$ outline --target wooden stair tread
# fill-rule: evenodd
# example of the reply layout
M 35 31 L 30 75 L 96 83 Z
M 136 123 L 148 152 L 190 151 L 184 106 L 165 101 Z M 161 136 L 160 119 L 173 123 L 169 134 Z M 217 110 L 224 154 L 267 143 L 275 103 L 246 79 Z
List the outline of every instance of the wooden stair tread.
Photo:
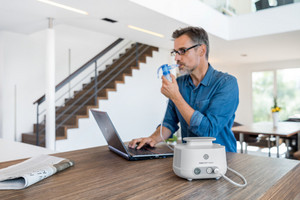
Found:
M 56 119 L 56 128 L 61 122 L 66 121 L 56 130 L 56 140 L 62 140 L 67 138 L 67 130 L 69 129 L 78 128 L 79 119 L 85 118 L 89 118 L 89 109 L 99 108 L 99 100 L 108 100 L 108 92 L 113 91 L 117 91 L 117 84 L 121 83 L 125 83 L 125 76 L 132 76 L 132 70 L 138 70 L 141 63 L 146 63 L 146 58 L 152 56 L 154 51 L 158 51 L 158 47 L 149 46 L 144 44 L 138 43 L 138 53 L 144 52 L 138 56 L 138 60 L 135 59 L 136 55 L 136 48 L 135 44 L 131 44 L 131 48 L 127 48 L 123 53 L 119 54 L 119 58 L 114 60 L 114 61 L 111 65 L 107 66 L 105 70 L 98 72 L 97 80 L 100 84 L 97 88 L 103 87 L 103 89 L 97 92 L 97 100 L 95 103 L 95 97 L 90 97 L 95 94 L 94 86 L 95 79 L 91 77 L 90 83 L 84 84 L 82 85 L 82 89 L 79 91 L 75 91 L 73 98 L 65 99 L 65 105 L 56 107 L 56 117 L 60 117 Z M 22 142 L 32 144 L 36 144 L 36 131 L 37 127 L 34 123 L 34 133 L 22 133 Z M 39 124 L 39 136 L 40 146 L 45 146 L 45 124 Z M 69 115 L 74 112 L 76 113 L 73 117 Z M 119 66 L 122 66 L 122 68 L 115 68 Z M 115 74 L 120 71 L 120 75 Z M 77 103 L 71 106 L 75 101 Z M 68 116 L 69 120 L 65 120 Z M 84 103 L 83 107 L 81 105 Z

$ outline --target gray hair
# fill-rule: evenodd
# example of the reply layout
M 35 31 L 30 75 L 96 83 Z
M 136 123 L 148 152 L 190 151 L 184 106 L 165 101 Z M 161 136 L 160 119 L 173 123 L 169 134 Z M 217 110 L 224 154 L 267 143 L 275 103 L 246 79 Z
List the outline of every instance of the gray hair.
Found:
M 206 59 L 208 59 L 209 51 L 209 41 L 207 32 L 204 29 L 200 27 L 196 27 L 188 26 L 190 27 L 182 28 L 178 29 L 174 31 L 172 35 L 173 39 L 175 39 L 183 35 L 187 35 L 194 43 L 198 44 L 202 44 L 206 45 Z

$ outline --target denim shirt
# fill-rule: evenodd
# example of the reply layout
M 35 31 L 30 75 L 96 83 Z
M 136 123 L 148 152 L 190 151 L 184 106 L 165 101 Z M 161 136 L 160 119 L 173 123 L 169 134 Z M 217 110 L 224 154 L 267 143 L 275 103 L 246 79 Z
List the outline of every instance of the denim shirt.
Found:
M 224 145 L 227 152 L 236 152 L 236 140 L 232 131 L 231 130 L 235 116 L 235 112 L 238 106 L 239 100 L 239 92 L 236 78 L 228 74 L 216 70 L 209 64 L 207 72 L 200 84 L 196 87 L 193 83 L 190 75 L 181 76 L 177 78 L 180 93 L 188 104 L 195 110 L 191 118 L 190 127 L 186 122 L 175 105 L 171 100 L 169 101 L 163 124 L 166 127 L 171 130 L 172 134 L 178 130 L 178 124 L 180 121 L 181 129 L 181 134 L 182 138 L 187 137 L 214 137 L 217 139 L 213 142 Z

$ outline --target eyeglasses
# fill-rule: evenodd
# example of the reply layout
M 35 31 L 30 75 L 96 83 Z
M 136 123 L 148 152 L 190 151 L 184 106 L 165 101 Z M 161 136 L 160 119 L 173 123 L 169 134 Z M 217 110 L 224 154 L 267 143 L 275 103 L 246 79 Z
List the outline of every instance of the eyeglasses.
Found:
M 189 50 L 202 45 L 203 44 L 197 44 L 193 46 L 185 49 L 179 49 L 178 51 L 174 50 L 171 52 L 171 56 L 176 56 L 176 54 L 181 55 L 183 55 Z

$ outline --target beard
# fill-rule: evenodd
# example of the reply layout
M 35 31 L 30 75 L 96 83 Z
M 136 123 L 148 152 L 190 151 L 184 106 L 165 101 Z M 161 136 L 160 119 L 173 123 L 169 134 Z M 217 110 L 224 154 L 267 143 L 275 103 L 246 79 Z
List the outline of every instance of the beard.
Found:
M 183 68 L 184 69 L 179 69 L 179 73 L 181 76 L 185 75 L 189 75 L 190 73 L 190 71 Z
M 179 72 L 180 76 L 186 75 L 190 75 L 191 74 L 193 70 L 191 70 L 187 67 L 186 66 L 184 63 L 179 62 L 176 64 L 179 64 Z

